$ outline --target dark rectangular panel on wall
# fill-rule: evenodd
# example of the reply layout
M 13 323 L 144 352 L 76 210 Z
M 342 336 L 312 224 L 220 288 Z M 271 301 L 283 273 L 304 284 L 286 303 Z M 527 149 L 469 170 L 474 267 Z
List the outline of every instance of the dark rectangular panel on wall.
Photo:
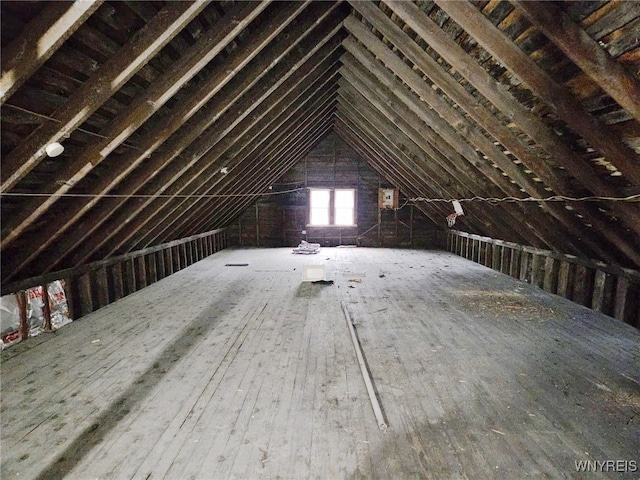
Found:
M 417 209 L 407 204 L 402 192 L 398 209 L 378 209 L 379 189 L 395 187 L 378 173 L 334 133 L 330 133 L 302 160 L 295 165 L 273 185 L 269 193 L 288 192 L 280 194 L 264 196 L 248 208 L 243 213 L 228 229 L 228 239 L 234 245 L 267 247 L 296 246 L 303 240 L 325 246 L 352 245 L 372 247 L 438 248 L 438 227 Z M 321 227 L 308 225 L 308 187 L 322 188 L 356 188 L 356 227 L 341 227 L 335 226 Z

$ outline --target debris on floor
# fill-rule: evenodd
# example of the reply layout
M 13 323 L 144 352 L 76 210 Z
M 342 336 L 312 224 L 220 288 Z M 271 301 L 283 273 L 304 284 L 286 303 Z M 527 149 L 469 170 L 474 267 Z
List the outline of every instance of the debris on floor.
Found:
M 320 250 L 320 244 L 316 243 L 310 243 L 302 240 L 298 247 L 293 248 L 293 253 L 300 254 L 317 254 Z

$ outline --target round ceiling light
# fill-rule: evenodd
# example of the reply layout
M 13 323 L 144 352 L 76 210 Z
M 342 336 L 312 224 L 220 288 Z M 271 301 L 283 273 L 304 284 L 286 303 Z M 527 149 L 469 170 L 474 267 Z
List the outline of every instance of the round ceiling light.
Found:
M 64 149 L 64 148 L 60 143 L 56 142 L 50 144 L 45 148 L 46 152 L 49 157 L 56 157 L 63 153 Z

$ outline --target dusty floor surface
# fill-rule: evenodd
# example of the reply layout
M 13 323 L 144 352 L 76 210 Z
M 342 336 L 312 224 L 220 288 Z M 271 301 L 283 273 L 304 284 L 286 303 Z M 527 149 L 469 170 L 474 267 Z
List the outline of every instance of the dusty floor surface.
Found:
M 316 255 L 292 255 L 290 249 L 227 249 L 59 330 L 5 350 L 2 354 L 2 479 L 160 479 L 365 478 L 394 479 L 640 478 L 640 332 L 624 324 L 449 253 L 392 249 L 326 248 Z M 356 329 L 388 428 L 384 433 L 378 428 L 356 357 L 341 303 L 345 302 Z M 333 286 L 301 283 L 304 264 L 324 264 Z M 230 263 L 249 263 L 246 267 L 224 266 Z M 577 471 L 597 467 L 598 472 Z

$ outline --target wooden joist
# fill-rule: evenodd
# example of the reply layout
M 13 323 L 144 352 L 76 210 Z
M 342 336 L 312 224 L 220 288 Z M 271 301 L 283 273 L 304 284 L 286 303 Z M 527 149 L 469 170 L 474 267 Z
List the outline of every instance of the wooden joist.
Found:
M 293 49 L 278 62 L 263 80 L 259 86 L 254 87 L 220 119 L 220 123 L 215 124 L 209 128 L 212 133 L 206 139 L 210 146 L 206 151 L 199 155 L 206 159 L 208 163 L 199 168 L 208 169 L 212 160 L 208 154 L 208 150 L 225 136 L 230 133 L 235 126 L 259 107 L 281 85 L 290 77 L 301 79 L 304 75 L 304 70 L 298 71 L 302 65 L 318 51 L 322 51 L 320 58 L 330 54 L 339 46 L 343 38 L 335 35 L 341 27 L 342 14 L 337 11 L 332 14 L 332 21 L 321 24 L 315 36 L 304 37 L 301 41 L 302 48 Z M 139 218 L 139 226 L 147 224 L 152 220 L 158 221 L 166 218 L 166 213 L 162 209 L 168 202 L 165 198 L 150 207 L 143 216 Z M 178 183 L 172 185 L 165 193 L 175 195 L 191 192 L 188 186 L 191 182 L 197 180 L 198 175 L 192 170 L 188 176 L 183 176 Z M 118 250 L 136 231 L 132 230 L 126 232 L 123 238 L 109 242 L 110 253 Z M 294 39 L 295 44 L 300 39 Z
M 67 39 L 99 8 L 103 0 L 79 0 L 71 3 L 65 2 L 54 2 L 50 4 L 32 21 L 27 25 L 22 34 L 5 47 L 2 52 L 2 76 L 0 80 L 0 105 L 4 104 L 30 76 L 44 64 L 63 43 Z
M 635 152 L 618 140 L 608 126 L 599 121 L 587 111 L 568 88 L 558 84 L 512 42 L 476 8 L 469 2 L 451 2 L 436 0 L 437 5 L 441 8 L 470 35 L 520 79 L 531 87 L 567 124 L 592 146 L 597 149 L 633 183 L 640 184 L 640 160 Z
M 123 142 L 168 101 L 184 84 L 190 80 L 217 55 L 268 5 L 265 1 L 257 4 L 246 4 L 222 23 L 219 28 L 212 28 L 192 46 L 166 71 L 152 83 L 146 91 L 113 120 L 105 130 L 101 133 L 104 137 L 77 153 L 74 159 L 58 172 L 54 184 L 59 185 L 53 193 L 49 188 L 41 193 L 51 195 L 43 198 L 37 197 L 25 204 L 19 214 L 11 218 L 7 225 L 3 225 L 5 233 L 2 246 L 20 234 L 51 207 L 54 203 L 107 157 L 113 150 Z M 118 78 L 128 79 L 134 72 L 130 65 L 124 72 L 120 72 L 114 83 L 118 85 Z M 164 33 L 159 38 L 172 39 L 168 33 Z M 156 37 L 158 48 L 164 45 Z M 121 177 L 116 177 L 113 181 L 118 182 Z M 123 59 L 124 55 L 114 58 Z M 150 48 L 150 53 L 156 51 Z
M 237 49 L 199 84 L 198 88 L 172 110 L 169 119 L 164 118 L 137 141 L 140 150 L 134 150 L 117 159 L 111 170 L 111 175 L 99 179 L 94 185 L 90 197 L 79 199 L 71 205 L 57 211 L 55 225 L 48 229 L 46 237 L 31 252 L 18 252 L 12 257 L 10 266 L 5 267 L 8 278 L 17 269 L 21 269 L 50 245 L 56 242 L 57 251 L 49 258 L 58 258 L 70 248 L 63 249 L 57 241 L 61 235 L 97 204 L 108 193 L 118 186 L 118 194 L 123 196 L 119 203 L 123 203 L 127 195 L 133 193 L 142 187 L 202 133 L 215 118 L 215 114 L 220 112 L 218 105 L 206 106 L 207 102 L 240 72 L 279 33 L 305 8 L 306 4 L 302 2 L 283 9 L 251 37 L 251 41 Z M 169 138 L 193 116 L 201 121 L 189 123 L 183 135 Z M 102 222 L 115 207 L 110 201 L 107 210 L 96 215 Z M 164 154 L 153 155 L 155 150 L 166 141 Z M 92 231 L 88 231 L 83 235 L 73 234 L 77 242 L 81 242 Z M 151 155 L 151 159 L 142 168 L 134 170 Z M 221 36 L 221 30 L 212 29 L 212 35 Z M 203 119 L 205 113 L 210 114 Z
M 55 121 L 49 121 L 38 128 L 3 160 L 1 191 L 6 192 L 12 188 L 46 156 L 45 147 L 53 142 L 61 141 L 80 125 L 124 84 L 176 35 L 180 32 L 182 28 L 205 8 L 206 2 L 175 2 L 169 4 L 161 11 L 119 51 L 117 55 L 108 61 L 88 80 L 75 91 L 73 97 L 52 115 Z M 8 235 L 3 235 L 2 246 L 16 235 L 10 231 Z M 89 163 L 81 168 L 80 172 L 88 172 L 93 166 Z M 73 182 L 75 177 L 72 176 L 63 180 Z M 16 222 L 16 226 L 23 222 Z
M 598 176 L 593 167 L 574 152 L 552 131 L 548 128 L 542 120 L 516 101 L 504 86 L 500 85 L 425 14 L 414 3 L 390 1 L 386 2 L 400 18 L 426 41 L 440 56 L 444 55 L 448 62 L 464 76 L 474 88 L 489 100 L 526 134 L 542 147 L 553 162 L 560 163 L 560 158 L 564 169 L 568 172 L 586 188 L 594 194 L 607 197 L 617 197 L 617 190 Z M 613 202 L 608 207 L 618 215 L 619 221 L 640 235 L 640 210 L 632 206 L 622 203 Z M 542 175 L 557 179 L 557 175 L 546 164 L 544 173 L 532 168 L 543 179 Z M 595 222 L 596 218 L 593 212 L 588 212 L 588 219 Z
M 556 6 L 547 2 L 516 0 L 516 4 L 534 24 L 538 28 L 605 91 L 633 116 L 636 120 L 640 121 L 640 81 L 635 77 L 622 65 L 614 59 L 583 29 L 569 18 L 567 14 Z
M 345 26 L 349 32 L 386 66 L 406 83 L 427 103 L 462 134 L 473 141 L 475 146 L 493 161 L 512 179 L 516 180 L 519 186 L 533 197 L 543 198 L 549 195 L 543 188 L 544 183 L 537 184 L 531 175 L 526 174 L 521 166 L 517 165 L 481 133 L 476 131 L 476 127 L 451 107 L 413 71 L 358 21 L 350 15 L 345 21 Z M 545 165 L 544 161 L 533 152 L 508 128 L 498 121 L 490 111 L 476 102 L 473 96 L 457 83 L 443 75 L 437 63 L 427 56 L 414 44 L 406 44 L 404 53 L 450 97 L 482 128 L 488 132 L 532 170 L 536 169 L 539 176 L 558 191 L 567 193 L 567 184 Z M 601 247 L 602 242 L 607 242 L 606 238 L 593 239 L 593 231 L 585 227 L 579 219 L 562 208 L 550 205 L 547 210 L 567 226 L 567 230 L 586 232 L 580 236 L 586 244 L 600 255 L 607 255 L 607 251 Z M 356 7 L 362 10 L 377 29 L 396 44 L 401 44 L 404 33 L 375 7 L 358 2 Z M 368 55 L 352 41 L 348 39 L 344 45 L 360 62 L 379 70 L 372 61 L 367 59 Z M 625 245 L 620 239 L 611 239 L 624 247 L 631 257 L 638 257 L 631 245 Z M 578 207 L 581 213 L 589 215 Z

